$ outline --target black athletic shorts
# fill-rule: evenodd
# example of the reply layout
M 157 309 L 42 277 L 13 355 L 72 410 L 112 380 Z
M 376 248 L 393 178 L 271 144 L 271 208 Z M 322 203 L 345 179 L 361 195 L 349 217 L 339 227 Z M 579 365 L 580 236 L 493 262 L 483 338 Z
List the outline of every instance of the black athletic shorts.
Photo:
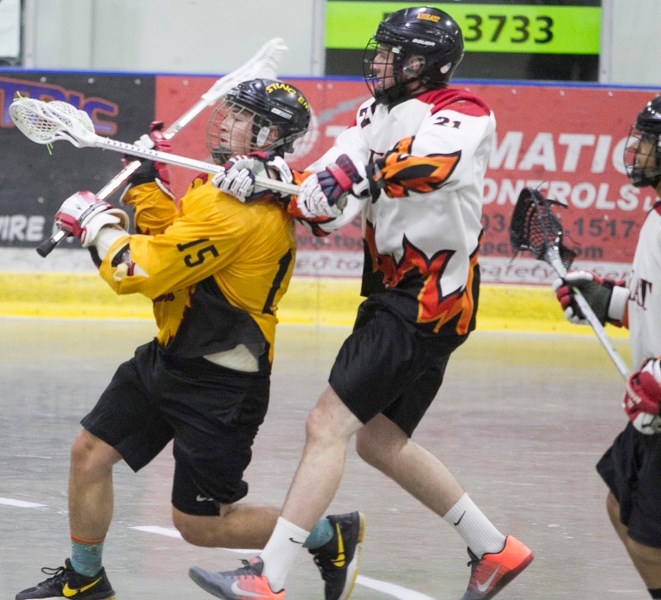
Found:
M 80 421 L 84 428 L 116 449 L 135 472 L 149 463 L 172 439 L 175 465 L 171 504 L 182 512 L 195 515 L 218 515 L 219 505 L 236 502 L 247 494 L 248 486 L 242 477 L 252 457 L 252 444 L 268 408 L 270 379 L 268 374 L 243 373 L 223 368 L 204 359 L 174 359 L 166 356 L 155 340 L 136 349 L 134 357 L 120 366 L 94 408 Z
M 661 434 L 649 435 L 641 434 L 629 422 L 626 427 L 616 438 L 612 445 L 597 464 L 597 470 L 619 503 L 620 507 L 620 520 L 628 529 L 629 536 L 638 543 L 655 548 L 661 548 Z
M 437 336 L 421 330 L 397 314 L 368 299 L 361 305 L 353 332 L 345 341 L 337 356 L 329 377 L 329 384 L 342 401 L 362 423 L 366 423 L 381 412 L 401 428 L 410 437 L 434 399 L 441 385 L 450 355 L 468 336 Z

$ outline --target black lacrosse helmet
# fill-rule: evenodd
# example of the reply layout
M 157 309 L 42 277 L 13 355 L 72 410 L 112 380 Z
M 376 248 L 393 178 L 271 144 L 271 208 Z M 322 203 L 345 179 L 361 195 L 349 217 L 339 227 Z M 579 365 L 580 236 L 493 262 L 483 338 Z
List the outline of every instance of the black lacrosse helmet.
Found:
M 407 85 L 416 80 L 426 88 L 438 88 L 446 86 L 464 56 L 464 45 L 462 32 L 459 26 L 451 16 L 443 11 L 432 7 L 403 8 L 388 15 L 379 25 L 376 32 L 367 45 L 364 57 L 364 74 L 365 80 L 373 96 L 387 104 L 407 96 Z M 381 44 L 392 48 L 394 85 L 385 90 L 383 79 L 374 73 L 373 66 L 377 50 Z
M 281 155 L 293 151 L 293 142 L 307 132 L 311 119 L 310 105 L 304 95 L 293 85 L 278 80 L 264 79 L 254 79 L 240 83 L 231 89 L 214 111 L 207 126 L 206 137 L 207 148 L 217 164 L 224 164 L 232 155 L 249 153 L 255 151 L 271 151 Z M 253 118 L 252 128 L 253 132 L 252 140 L 249 148 L 237 148 L 232 146 L 232 140 L 221 126 L 228 114 L 235 114 L 246 110 Z M 272 128 L 277 129 L 277 140 L 266 143 Z
M 555 251 L 567 270 L 569 269 L 577 253 L 566 247 L 563 242 L 564 234 L 563 228 L 558 217 L 551 211 L 555 207 L 566 208 L 566 205 L 555 200 L 545 198 L 538 190 L 530 188 L 524 188 L 520 193 L 512 215 L 509 231 L 511 245 L 515 256 L 522 251 L 530 251 L 536 259 L 547 261 Z
M 657 187 L 661 181 L 661 95 L 648 102 L 642 111 L 638 114 L 636 122 L 631 128 L 624 152 L 624 163 L 627 174 L 632 184 L 638 187 L 652 186 Z

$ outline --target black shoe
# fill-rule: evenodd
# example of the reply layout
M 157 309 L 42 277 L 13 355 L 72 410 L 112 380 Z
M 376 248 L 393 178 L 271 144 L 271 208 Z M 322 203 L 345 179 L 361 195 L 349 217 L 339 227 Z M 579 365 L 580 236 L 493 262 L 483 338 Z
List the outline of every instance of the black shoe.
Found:
M 347 600 L 353 590 L 358 573 L 358 566 L 362 541 L 364 540 L 365 518 L 359 511 L 346 514 L 340 515 L 329 515 L 327 518 L 333 527 L 334 535 L 332 539 L 321 547 L 308 550 L 312 555 L 325 583 L 325 600 Z
M 78 600 L 114 600 L 115 594 L 103 568 L 93 577 L 88 577 L 77 573 L 73 570 L 70 560 L 66 558 L 64 567 L 52 568 L 45 567 L 40 570 L 51 577 L 33 587 L 23 590 L 16 595 L 15 600 L 33 600 L 59 598 L 74 598 Z

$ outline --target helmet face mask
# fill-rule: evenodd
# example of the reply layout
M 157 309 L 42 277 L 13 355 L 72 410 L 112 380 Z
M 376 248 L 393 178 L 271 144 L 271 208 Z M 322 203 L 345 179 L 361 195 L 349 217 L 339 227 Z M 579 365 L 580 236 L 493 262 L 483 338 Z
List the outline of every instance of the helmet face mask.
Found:
M 424 56 L 413 56 L 405 57 L 402 53 L 400 47 L 392 47 L 378 42 L 372 38 L 368 44 L 365 52 L 364 67 L 364 74 L 365 80 L 373 96 L 378 99 L 388 100 L 413 94 L 420 86 L 419 74 L 424 67 L 426 61 Z M 406 57 L 406 64 L 403 63 Z
M 206 145 L 216 164 L 224 164 L 231 156 L 259 151 L 273 151 L 281 155 L 293 151 L 293 142 L 306 133 L 310 120 L 310 107 L 304 96 L 295 87 L 280 81 L 261 79 L 257 79 L 240 83 L 229 91 L 213 112 L 207 126 L 206 135 Z
M 259 114 L 253 110 L 225 98 L 216 108 L 208 124 L 206 134 L 207 146 L 216 164 L 223 164 L 232 156 L 263 150 L 269 150 L 273 145 L 278 143 L 279 131 L 274 127 L 257 128 L 257 133 L 255 133 L 255 127 Z
M 625 145 L 624 158 L 625 170 L 632 184 L 637 187 L 645 187 L 649 186 L 656 187 L 661 183 L 661 96 L 650 101 L 638 115 L 636 123 L 632 127 Z
M 364 77 L 370 91 L 377 100 L 387 104 L 416 95 L 420 90 L 445 87 L 462 59 L 464 50 L 462 33 L 456 22 L 446 13 L 434 8 L 424 7 L 403 9 L 391 14 L 379 24 L 377 31 L 368 43 L 364 55 Z

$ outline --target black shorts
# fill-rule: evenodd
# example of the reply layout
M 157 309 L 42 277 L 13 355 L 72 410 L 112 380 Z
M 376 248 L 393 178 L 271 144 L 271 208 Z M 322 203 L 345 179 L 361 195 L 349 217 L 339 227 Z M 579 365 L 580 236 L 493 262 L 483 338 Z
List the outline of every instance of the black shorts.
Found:
M 445 370 L 451 354 L 468 336 L 438 336 L 422 331 L 395 313 L 367 299 L 361 306 L 353 332 L 345 341 L 337 356 L 329 377 L 329 384 L 342 401 L 362 423 L 366 423 L 381 412 L 402 429 L 410 437 L 434 399 L 442 383 Z
M 138 348 L 133 358 L 120 366 L 94 408 L 80 421 L 84 428 L 116 449 L 135 472 L 150 462 L 172 439 L 175 465 L 171 504 L 183 512 L 196 515 L 218 515 L 219 505 L 236 502 L 247 494 L 248 486 L 242 475 L 251 461 L 253 441 L 268 409 L 270 379 L 268 374 L 243 373 L 223 368 L 203 359 L 174 359 L 165 356 L 155 340 Z
M 638 543 L 655 548 L 661 548 L 661 434 L 651 435 L 640 434 L 630 422 L 619 435 L 597 464 L 597 470 L 619 503 L 620 507 L 620 520 L 628 529 L 629 536 Z

